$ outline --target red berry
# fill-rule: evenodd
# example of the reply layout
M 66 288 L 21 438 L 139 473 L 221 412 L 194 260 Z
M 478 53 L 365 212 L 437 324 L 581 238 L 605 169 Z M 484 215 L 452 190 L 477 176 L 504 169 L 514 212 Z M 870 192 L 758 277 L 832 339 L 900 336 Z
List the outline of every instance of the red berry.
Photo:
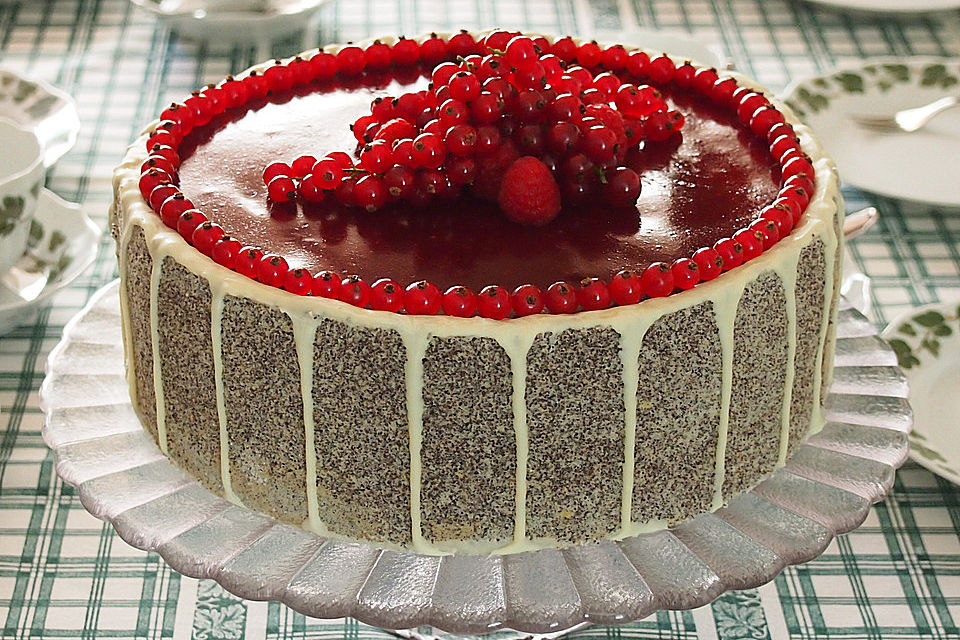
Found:
M 289 269 L 287 262 L 283 257 L 273 254 L 267 254 L 261 257 L 257 265 L 257 279 L 268 286 L 281 287 Z
M 376 211 L 385 205 L 388 200 L 388 194 L 387 187 L 383 179 L 379 175 L 366 175 L 359 179 L 353 189 L 353 197 L 355 205 L 365 209 L 369 212 Z
M 373 125 L 377 125 L 381 122 L 373 115 L 366 115 L 360 117 L 350 125 L 350 129 L 358 142 L 362 144 L 370 142 L 373 138 L 372 134 L 368 136 L 368 131 Z
M 377 40 L 369 46 L 364 53 L 365 58 L 366 68 L 378 70 L 388 67 L 391 63 L 391 48 Z
M 663 141 L 669 138 L 674 132 L 674 124 L 667 112 L 661 111 L 656 111 L 648 116 L 644 121 L 643 128 L 643 133 L 644 137 L 652 141 L 657 142 Z
M 510 40 L 506 46 L 504 56 L 508 63 L 512 66 L 519 69 L 538 59 L 538 53 L 532 40 L 525 36 L 516 36 Z
M 298 192 L 300 196 L 305 202 L 318 203 L 323 201 L 326 197 L 326 193 L 316 177 L 312 174 L 308 174 L 301 180 L 298 188 Z
M 180 192 L 179 190 L 175 185 L 168 183 L 164 183 L 155 187 L 151 192 L 148 201 L 149 205 L 155 212 L 160 213 L 161 206 L 166 199 Z
M 393 280 L 388 278 L 381 278 L 374 282 L 370 289 L 370 304 L 372 309 L 394 312 L 398 312 L 403 308 L 404 300 L 404 296 L 403 291 L 399 284 Z
M 549 51 L 562 60 L 569 62 L 576 55 L 577 47 L 572 38 L 568 36 L 559 39 L 551 45 Z
M 320 271 L 313 277 L 312 286 L 312 294 L 315 296 L 334 299 L 338 299 L 341 287 L 341 279 L 337 274 L 331 271 Z
M 460 71 L 453 76 L 449 81 L 448 85 L 453 99 L 465 102 L 469 102 L 480 96 L 481 86 L 480 82 L 474 73 Z
M 456 156 L 464 156 L 473 155 L 475 150 L 477 141 L 476 136 L 476 129 L 472 126 L 465 124 L 459 124 L 451 127 L 447 130 L 443 140 L 448 152 Z
M 409 284 L 404 291 L 403 298 L 405 308 L 408 314 L 417 315 L 433 315 L 441 308 L 441 295 L 437 287 L 433 284 L 424 280 Z
M 769 249 L 779 241 L 780 237 L 777 225 L 772 219 L 759 218 L 751 223 L 747 228 L 760 234 L 759 237 L 762 243 L 762 249 L 765 250 Z
M 671 271 L 675 287 L 684 290 L 690 289 L 700 281 L 701 277 L 698 263 L 688 258 L 681 258 L 674 261 L 671 267 Z
M 366 58 L 362 49 L 355 46 L 348 46 L 343 48 L 335 54 L 338 69 L 341 75 L 348 76 L 359 74 L 364 68 L 366 64 Z
M 257 71 L 251 71 L 249 75 L 242 80 L 250 100 L 259 99 L 266 97 L 270 90 L 269 85 L 265 77 Z
M 457 285 L 451 287 L 445 291 L 442 297 L 441 304 L 444 313 L 449 316 L 460 317 L 470 317 L 477 311 L 477 298 L 473 291 L 466 287 Z
M 446 160 L 446 166 L 447 178 L 452 185 L 457 186 L 463 186 L 472 183 L 477 174 L 477 163 L 475 159 L 471 157 L 453 157 Z
M 173 103 L 162 112 L 161 111 L 160 120 L 169 120 L 178 124 L 183 135 L 190 131 L 194 125 L 194 120 L 193 111 L 182 104 L 177 103 Z
M 526 156 L 514 161 L 504 175 L 500 188 L 498 199 L 501 208 L 510 220 L 526 224 L 537 225 L 546 224 L 559 214 L 561 205 L 560 190 L 550 170 L 537 158 Z
M 263 73 L 271 92 L 279 92 L 289 90 L 293 85 L 294 81 L 294 77 L 289 68 L 280 60 L 275 60 L 274 65 L 266 69 Z
M 627 71 L 636 78 L 641 78 L 646 76 L 650 61 L 648 54 L 642 51 L 633 51 L 628 56 L 626 64 Z
M 211 257 L 219 264 L 231 269 L 234 269 L 234 261 L 241 250 L 242 246 L 240 242 L 224 234 L 213 246 L 211 250 Z
M 484 125 L 477 128 L 476 152 L 478 156 L 488 156 L 497 152 L 500 148 L 502 139 L 500 131 L 497 127 L 490 125 Z
M 616 156 L 617 138 L 615 133 L 607 127 L 603 126 L 595 126 L 589 128 L 583 136 L 580 143 L 580 149 L 591 161 L 600 166 L 605 166 L 614 161 Z
M 336 57 L 332 54 L 320 51 L 308 60 L 314 77 L 320 80 L 327 80 L 333 77 L 337 71 L 337 64 Z
M 477 43 L 471 34 L 465 30 L 461 30 L 461 32 L 451 37 L 448 43 L 448 47 L 451 54 L 455 56 L 459 56 L 463 57 L 475 53 L 478 49 Z
M 293 180 L 289 177 L 281 175 L 272 179 L 267 186 L 267 193 L 269 198 L 276 202 L 287 202 L 296 198 L 296 186 Z
M 785 135 L 796 140 L 797 136 L 793 127 L 789 123 L 783 122 L 771 127 L 767 134 L 767 140 L 771 145 L 778 137 Z
M 343 176 L 343 169 L 338 161 L 328 155 L 320 159 L 313 167 L 311 171 L 318 186 L 326 190 L 334 189 L 340 182 Z
M 810 195 L 805 188 L 792 185 L 787 185 L 782 187 L 777 197 L 789 198 L 793 199 L 798 205 L 800 212 L 806 209 L 810 199 Z
M 433 67 L 448 56 L 448 46 L 446 42 L 435 34 L 431 34 L 431 37 L 420 44 L 420 57 L 429 67 Z
M 384 172 L 387 168 L 393 164 L 393 159 L 390 145 L 384 141 L 378 141 L 365 145 L 361 150 L 359 156 L 358 167 L 368 172 L 376 174 Z
M 647 66 L 646 71 L 647 75 L 657 84 L 666 84 L 671 80 L 675 71 L 675 66 L 672 60 L 665 54 L 651 60 Z
M 723 238 L 715 243 L 713 247 L 721 258 L 723 270 L 727 271 L 738 266 L 743 263 L 744 259 L 742 246 L 735 238 Z
M 159 155 L 149 155 L 141 166 L 141 173 L 145 172 L 153 168 L 156 168 L 165 171 L 167 174 L 172 176 L 176 174 L 176 167 L 166 158 Z
M 543 90 L 548 81 L 546 70 L 540 62 L 534 61 L 523 68 L 514 71 L 512 76 L 513 82 L 518 89 L 528 89 Z
M 780 135 L 770 146 L 770 151 L 772 156 L 779 161 L 787 153 L 791 151 L 796 151 L 800 149 L 799 143 L 794 137 L 787 135 Z
M 185 239 L 189 241 L 192 239 L 193 232 L 202 224 L 207 221 L 206 216 L 201 212 L 195 209 L 188 209 L 181 214 L 177 222 L 176 228 L 179 234 Z
M 700 68 L 695 74 L 691 86 L 695 91 L 703 95 L 707 95 L 713 88 L 718 79 L 718 75 L 715 69 L 711 68 Z
M 369 301 L 370 293 L 369 285 L 361 278 L 357 275 L 349 275 L 341 281 L 339 292 L 339 299 L 352 305 L 358 307 L 365 307 Z
M 775 224 L 778 239 L 784 238 L 792 231 L 794 224 L 794 214 L 792 205 L 787 201 L 783 200 L 779 200 L 761 210 L 760 218 L 771 221 Z M 799 213 L 796 217 L 799 219 Z
M 392 62 L 398 66 L 406 66 L 411 65 L 419 60 L 420 56 L 420 51 L 419 44 L 415 41 L 401 36 L 391 49 Z
M 384 176 L 384 183 L 391 198 L 396 199 L 404 199 L 409 197 L 415 187 L 416 181 L 416 177 L 414 171 L 406 166 L 396 165 L 388 169 Z
M 641 273 L 641 280 L 644 292 L 648 297 L 661 297 L 669 295 L 673 290 L 675 285 L 674 276 L 670 265 L 663 262 L 653 262 Z
M 173 182 L 170 175 L 161 169 L 152 168 L 147 171 L 143 172 L 139 180 L 139 189 L 144 199 L 147 200 L 154 189 L 161 184 Z
M 723 260 L 718 251 L 713 248 L 701 248 L 693 254 L 692 260 L 697 264 L 701 281 L 708 281 L 713 279 L 721 273 L 723 266 Z
M 541 121 L 545 112 L 546 103 L 541 92 L 534 89 L 525 89 L 516 96 L 513 101 L 513 113 L 520 122 L 525 124 L 530 123 L 536 123 Z
M 167 146 L 172 148 L 177 147 L 180 143 L 180 139 L 168 130 L 162 129 L 158 129 L 147 139 L 146 148 L 149 153 L 155 145 Z
M 311 173 L 313 167 L 316 163 L 317 159 L 309 155 L 303 155 L 296 158 L 290 166 L 292 173 L 287 175 L 294 177 L 301 178 Z
M 765 138 L 769 130 L 776 124 L 784 122 L 784 116 L 777 108 L 772 105 L 768 104 L 758 108 L 751 117 L 749 124 L 752 131 L 757 135 Z
M 579 128 L 574 123 L 567 121 L 562 121 L 551 126 L 547 129 L 546 144 L 549 149 L 561 155 L 572 152 L 577 146 L 580 136 Z
M 690 88 L 697 72 L 697 69 L 689 60 L 682 65 L 676 68 L 673 79 L 673 83 L 682 88 Z
M 489 285 L 480 290 L 477 299 L 477 303 L 479 314 L 484 317 L 497 320 L 505 318 L 511 312 L 510 296 L 506 290 L 496 285 Z
M 562 281 L 558 281 L 549 286 L 545 294 L 545 303 L 548 310 L 552 313 L 572 313 L 576 311 L 579 305 L 576 292 L 573 286 L 568 283 Z
M 803 188 L 806 193 L 812 195 L 814 192 L 814 184 L 811 178 L 812 174 L 797 173 L 783 179 L 781 188 L 796 187 Z
M 299 56 L 297 56 L 287 64 L 294 79 L 294 85 L 303 85 L 309 83 L 314 77 L 314 73 L 313 68 L 308 61 Z
M 636 172 L 630 168 L 619 166 L 607 172 L 606 183 L 602 185 L 601 190 L 606 201 L 613 206 L 634 206 L 641 191 L 641 184 L 640 179 Z
M 794 175 L 805 174 L 808 178 L 814 176 L 814 171 L 813 167 L 809 161 L 802 157 L 793 157 L 782 166 L 781 171 L 781 178 L 785 182 Z
M 736 80 L 732 78 L 721 78 L 716 81 L 709 92 L 709 96 L 712 101 L 720 105 L 727 106 L 732 104 L 732 97 L 734 92 L 738 87 Z
M 233 76 L 228 76 L 220 88 L 223 93 L 223 100 L 224 106 L 229 109 L 239 106 L 246 102 L 249 97 L 247 90 L 247 86 L 238 80 L 234 79 Z
M 621 84 L 620 78 L 609 72 L 598 74 L 594 79 L 594 88 L 600 91 L 603 95 L 606 103 L 613 100 Z
M 733 235 L 733 239 L 741 245 L 743 262 L 749 261 L 755 258 L 761 254 L 763 250 L 763 233 L 752 229 L 741 229 Z
M 641 280 L 638 275 L 632 270 L 625 269 L 617 273 L 611 280 L 609 286 L 610 295 L 615 303 L 620 306 L 637 303 L 641 298 L 643 292 Z
M 262 176 L 264 184 L 269 184 L 272 179 L 278 176 L 284 176 L 289 177 L 293 175 L 293 169 L 285 163 L 281 162 L 275 162 L 268 165 L 263 171 Z
M 531 284 L 526 284 L 516 287 L 511 296 L 511 305 L 514 312 L 517 317 L 521 317 L 540 313 L 544 307 L 544 298 L 539 288 Z
M 628 55 L 626 51 L 622 45 L 617 44 L 604 50 L 601 56 L 601 62 L 604 67 L 613 71 L 618 71 L 624 68 L 626 64 Z
M 747 91 L 742 94 L 737 107 L 738 119 L 745 124 L 749 124 L 754 113 L 762 106 L 769 104 L 769 100 L 761 94 L 753 91 Z
M 302 268 L 296 268 L 288 271 L 285 275 L 282 282 L 282 287 L 289 292 L 299 295 L 307 295 L 312 291 L 313 279 L 310 273 L 306 270 Z
M 224 234 L 223 229 L 218 225 L 207 220 L 195 228 L 190 239 L 195 248 L 205 255 L 211 255 L 212 249 L 215 244 Z
M 584 310 L 594 310 L 605 309 L 610 306 L 611 296 L 609 289 L 605 283 L 598 278 L 586 278 L 580 281 L 579 286 L 576 291 L 576 297 L 579 304 Z
M 440 136 L 430 133 L 422 133 L 414 139 L 412 152 L 414 163 L 417 168 L 428 168 L 433 169 L 440 166 L 445 158 L 446 154 L 446 150 Z
M 490 124 L 497 121 L 503 113 L 504 104 L 501 98 L 489 92 L 483 91 L 470 105 L 471 119 L 479 125 Z
M 401 118 L 395 118 L 383 123 L 376 135 L 374 137 L 375 140 L 382 140 L 392 145 L 396 140 L 415 137 L 417 133 L 416 127 L 408 121 Z
M 596 66 L 600 63 L 602 51 L 596 42 L 592 41 L 583 44 L 578 47 L 576 54 L 577 63 L 581 66 L 587 68 Z
M 246 276 L 252 279 L 257 279 L 259 262 L 263 255 L 262 251 L 254 247 L 246 246 L 241 248 L 234 260 L 233 268 L 236 272 Z

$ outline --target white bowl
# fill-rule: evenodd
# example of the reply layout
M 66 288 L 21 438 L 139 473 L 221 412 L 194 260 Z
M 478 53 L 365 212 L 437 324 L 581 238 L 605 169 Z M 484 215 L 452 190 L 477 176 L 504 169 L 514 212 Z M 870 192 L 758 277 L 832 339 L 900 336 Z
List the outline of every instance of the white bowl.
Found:
M 27 245 L 29 231 L 44 180 L 43 151 L 42 145 L 34 133 L 6 120 L 0 119 L 0 273 L 7 271 L 23 254 Z

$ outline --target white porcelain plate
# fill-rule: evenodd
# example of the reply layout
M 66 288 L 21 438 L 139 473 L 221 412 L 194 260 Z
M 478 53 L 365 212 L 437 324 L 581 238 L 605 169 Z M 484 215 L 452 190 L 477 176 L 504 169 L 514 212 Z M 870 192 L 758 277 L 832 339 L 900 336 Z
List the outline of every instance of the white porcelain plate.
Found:
M 80 128 L 80 122 L 74 100 L 67 94 L 41 81 L 26 78 L 9 69 L 0 69 L 0 117 L 16 122 L 21 126 L 33 130 L 44 146 L 44 165 L 49 168 L 75 144 Z
M 960 8 L 960 0 L 909 0 L 905 2 L 901 0 L 809 0 L 816 3 L 840 9 L 886 13 L 912 14 L 933 11 L 941 11 Z
M 908 380 L 910 401 L 914 411 L 914 430 L 910 437 L 910 457 L 933 472 L 960 485 L 960 386 L 960 300 L 950 303 L 936 303 L 911 310 L 892 321 L 884 331 L 883 336 L 895 351 L 900 365 Z
M 783 98 L 813 129 L 837 164 L 844 181 L 859 188 L 889 197 L 948 207 L 960 207 L 960 129 L 960 109 L 951 109 L 942 113 L 916 133 L 876 133 L 859 126 L 850 119 L 850 114 L 888 115 L 902 109 L 924 105 L 946 95 L 960 95 L 960 58 L 880 58 L 795 82 L 785 89 Z
M 46 284 L 36 297 L 29 301 L 25 300 L 0 283 L 0 336 L 21 324 L 29 324 L 50 297 L 76 279 L 96 258 L 101 231 L 76 204 L 66 202 L 48 190 L 42 190 L 35 216 L 31 224 L 28 253 L 32 256 L 31 265 L 38 269 L 49 270 Z

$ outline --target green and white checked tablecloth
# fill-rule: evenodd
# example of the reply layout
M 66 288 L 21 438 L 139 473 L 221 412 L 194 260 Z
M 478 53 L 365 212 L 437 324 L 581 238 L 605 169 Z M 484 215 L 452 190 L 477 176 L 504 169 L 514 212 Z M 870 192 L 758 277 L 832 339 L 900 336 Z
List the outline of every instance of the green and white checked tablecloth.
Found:
M 86 514 L 73 489 L 60 483 L 41 437 L 42 418 L 37 397 L 46 357 L 67 322 L 97 289 L 117 276 L 112 243 L 105 232 L 95 266 L 59 296 L 35 323 L 0 338 L 0 630 L 3 638 L 169 638 L 207 640 L 234 638 L 390 638 L 388 634 L 347 619 L 329 621 L 308 619 L 279 604 L 239 600 L 212 582 L 186 578 L 169 569 L 159 556 L 130 548 L 106 525 Z M 960 638 L 960 488 L 910 463 L 898 475 L 892 497 L 873 508 L 864 526 L 832 543 L 819 559 L 791 569 L 761 588 L 727 594 L 711 605 L 687 612 L 664 612 L 621 628 L 592 628 L 573 637 L 699 638 Z M 321 9 L 316 41 L 323 43 L 434 29 L 502 26 L 589 36 L 638 26 L 685 34 L 724 51 L 739 68 L 776 90 L 796 78 L 873 55 L 960 55 L 960 11 L 894 18 L 867 14 L 847 14 L 818 5 L 782 0 L 495 0 L 336 0 Z M 55 84 L 76 98 L 83 125 L 78 144 L 48 175 L 47 186 L 66 199 L 78 202 L 105 228 L 112 168 L 141 127 L 173 99 L 256 62 L 254 45 L 185 42 L 126 0 L 0 0 L 0 61 L 2 65 Z M 873 301 L 878 327 L 904 308 L 927 302 L 960 299 L 960 213 L 903 204 L 846 189 L 849 211 L 874 203 L 883 214 L 878 227 L 849 246 L 854 263 L 873 279 Z M 302 47 L 300 36 L 273 43 L 273 56 L 291 55 Z

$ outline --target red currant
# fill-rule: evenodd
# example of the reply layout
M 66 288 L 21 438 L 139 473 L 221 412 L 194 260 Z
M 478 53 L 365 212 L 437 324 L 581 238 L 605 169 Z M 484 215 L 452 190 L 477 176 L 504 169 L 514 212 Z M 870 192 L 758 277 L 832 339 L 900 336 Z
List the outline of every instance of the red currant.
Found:
M 191 242 L 197 250 L 206 255 L 211 255 L 212 249 L 215 244 L 224 234 L 223 229 L 218 225 L 209 221 L 206 221 L 195 228 L 190 239 Z
M 690 258 L 681 258 L 674 261 L 671 267 L 671 271 L 675 287 L 684 290 L 690 289 L 700 281 L 701 277 L 698 263 Z
M 296 186 L 292 178 L 281 175 L 272 179 L 267 186 L 268 197 L 275 202 L 287 202 L 293 200 L 296 196 Z
M 609 287 L 611 297 L 616 304 L 621 306 L 636 303 L 641 299 L 643 291 L 641 281 L 638 275 L 632 270 L 626 269 L 615 274 L 610 282 Z
M 391 49 L 391 54 L 393 63 L 398 66 L 408 66 L 418 61 L 420 57 L 420 51 L 419 44 L 415 41 L 401 36 Z
M 463 286 L 457 285 L 449 288 L 445 291 L 442 297 L 441 304 L 443 311 L 446 315 L 456 317 L 470 317 L 477 311 L 477 298 L 473 291 Z
M 139 188 L 144 200 L 148 199 L 154 188 L 161 184 L 172 182 L 171 176 L 166 172 L 160 169 L 152 168 L 147 171 L 142 173 L 139 182 Z
M 572 313 L 576 311 L 579 305 L 578 298 L 573 286 L 568 283 L 562 281 L 558 281 L 549 286 L 545 294 L 545 302 L 546 306 L 551 313 Z
M 708 247 L 697 250 L 693 255 L 692 259 L 697 264 L 701 281 L 708 281 L 713 279 L 721 273 L 723 266 L 723 260 L 717 250 Z
M 298 295 L 307 295 L 311 293 L 313 282 L 312 276 L 306 269 L 300 268 L 295 268 L 288 271 L 284 276 L 282 282 L 282 288 L 289 292 Z
M 446 154 L 446 150 L 439 135 L 428 133 L 423 133 L 415 138 L 413 144 L 413 159 L 417 168 L 437 168 L 442 164 Z
M 742 249 L 741 255 L 744 262 L 747 262 L 759 256 L 763 250 L 763 233 L 752 229 L 741 229 L 733 235 L 733 239 L 741 245 Z
M 371 212 L 378 210 L 386 204 L 388 200 L 388 193 L 386 185 L 383 179 L 379 175 L 368 174 L 359 179 L 353 189 L 353 197 L 355 205 Z
M 241 250 L 242 246 L 240 242 L 224 234 L 213 246 L 211 252 L 211 257 L 219 264 L 231 269 L 234 269 L 234 261 Z
M 744 259 L 742 246 L 735 238 L 723 238 L 715 243 L 713 247 L 721 258 L 723 270 L 727 271 L 738 266 L 743 263 Z
M 179 189 L 174 185 L 169 183 L 164 183 L 156 186 L 151 192 L 148 199 L 149 206 L 156 212 L 159 213 L 163 202 L 168 198 L 177 193 L 179 193 Z
M 586 278 L 580 281 L 576 294 L 577 300 L 581 307 L 586 310 L 596 310 L 605 309 L 610 306 L 611 298 L 610 292 L 606 284 L 598 278 Z
M 407 286 L 403 294 L 403 300 L 405 308 L 408 314 L 415 315 L 433 315 L 440 309 L 442 296 L 436 286 L 426 280 L 421 280 Z
M 189 241 L 192 239 L 193 232 L 202 224 L 207 221 L 206 216 L 201 212 L 195 209 L 188 209 L 181 214 L 177 222 L 176 228 L 179 234 L 185 239 Z
M 291 167 L 285 163 L 281 162 L 275 162 L 268 165 L 264 170 L 262 174 L 262 178 L 265 185 L 270 183 L 271 180 L 276 177 L 281 176 L 289 177 L 293 175 L 293 171 Z
M 296 158 L 290 166 L 292 173 L 288 174 L 292 177 L 301 178 L 312 172 L 312 168 L 316 164 L 317 159 L 309 155 L 303 155 Z
M 545 302 L 542 294 L 539 288 L 531 284 L 526 284 L 516 287 L 511 296 L 511 305 L 514 312 L 517 317 L 538 314 L 543 310 Z
M 289 269 L 287 262 L 283 257 L 273 254 L 267 254 L 261 257 L 257 265 L 257 278 L 260 282 L 272 287 L 281 287 Z
M 315 296 L 334 299 L 339 299 L 341 284 L 341 279 L 337 274 L 331 271 L 320 271 L 313 277 L 312 286 L 312 294 Z
M 601 188 L 605 201 L 614 206 L 634 206 L 641 191 L 641 185 L 640 178 L 634 170 L 626 167 L 618 166 L 608 172 L 606 178 L 607 182 Z
M 247 246 L 241 248 L 235 258 L 233 267 L 235 271 L 252 279 L 257 279 L 259 262 L 263 255 L 262 251 L 258 248 Z
M 335 54 L 337 64 L 339 72 L 343 75 L 348 76 L 359 74 L 364 68 L 366 64 L 366 58 L 362 49 L 356 46 L 346 46 Z
M 341 281 L 338 298 L 342 301 L 361 308 L 366 306 L 369 300 L 370 294 L 370 289 L 368 284 L 361 278 L 357 275 L 349 275 Z
M 479 292 L 477 299 L 478 310 L 480 315 L 484 317 L 497 320 L 505 318 L 511 312 L 511 306 L 509 293 L 504 289 L 496 285 L 488 285 Z
M 673 290 L 675 285 L 673 273 L 670 265 L 663 262 L 654 262 L 644 269 L 641 275 L 641 280 L 644 292 L 648 297 L 662 297 L 670 294 Z
M 374 282 L 370 289 L 370 304 L 373 309 L 394 312 L 398 312 L 403 308 L 404 300 L 403 290 L 397 282 L 388 278 L 381 278 Z
M 181 192 L 178 191 L 162 203 L 159 213 L 161 218 L 165 225 L 172 228 L 176 228 L 181 215 L 188 210 L 194 209 L 194 204 L 184 196 Z

